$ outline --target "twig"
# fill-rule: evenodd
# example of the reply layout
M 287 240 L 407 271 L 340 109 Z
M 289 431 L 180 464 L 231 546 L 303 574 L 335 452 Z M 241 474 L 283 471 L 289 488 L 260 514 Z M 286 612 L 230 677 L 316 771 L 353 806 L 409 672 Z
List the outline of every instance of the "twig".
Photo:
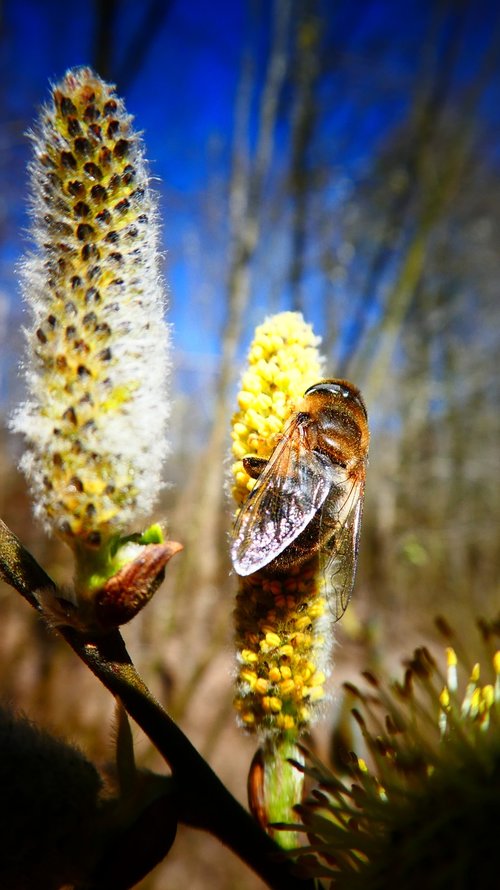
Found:
M 292 866 L 274 843 L 259 827 L 230 793 L 183 733 L 153 696 L 135 669 L 118 629 L 107 634 L 90 638 L 70 627 L 61 627 L 57 629 L 74 651 L 111 693 L 120 698 L 126 710 L 146 734 L 171 768 L 178 792 L 179 820 L 185 824 L 211 833 L 241 858 L 272 888 L 279 890 L 312 890 L 315 882 L 298 878 L 291 873 Z M 56 589 L 56 585 L 0 519 L 0 576 L 13 587 L 37 610 L 42 610 L 35 594 L 37 590 Z

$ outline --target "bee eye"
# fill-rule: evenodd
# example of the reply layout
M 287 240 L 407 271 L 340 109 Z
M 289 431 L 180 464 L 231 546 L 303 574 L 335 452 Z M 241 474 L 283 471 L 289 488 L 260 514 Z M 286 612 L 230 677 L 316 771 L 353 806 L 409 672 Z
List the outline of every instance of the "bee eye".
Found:
M 352 390 L 341 384 L 333 381 L 325 381 L 313 385 L 307 389 L 304 395 L 306 396 L 316 392 L 325 392 L 337 395 L 341 395 L 344 399 L 349 399 L 356 403 L 362 410 L 366 418 L 367 415 L 366 408 L 362 399 L 355 388 Z
M 349 395 L 349 391 L 342 387 L 338 384 L 329 382 L 322 382 L 314 385 L 308 388 L 304 394 L 306 396 L 311 394 L 315 392 L 319 392 L 340 393 L 346 397 Z

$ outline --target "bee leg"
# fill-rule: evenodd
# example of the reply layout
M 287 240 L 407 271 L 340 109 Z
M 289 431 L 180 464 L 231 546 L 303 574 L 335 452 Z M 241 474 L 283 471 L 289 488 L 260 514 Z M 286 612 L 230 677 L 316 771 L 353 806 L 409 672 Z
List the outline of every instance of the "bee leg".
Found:
M 243 465 L 245 470 L 249 476 L 253 479 L 257 479 L 261 473 L 268 461 L 266 459 L 255 456 L 247 456 L 243 458 Z

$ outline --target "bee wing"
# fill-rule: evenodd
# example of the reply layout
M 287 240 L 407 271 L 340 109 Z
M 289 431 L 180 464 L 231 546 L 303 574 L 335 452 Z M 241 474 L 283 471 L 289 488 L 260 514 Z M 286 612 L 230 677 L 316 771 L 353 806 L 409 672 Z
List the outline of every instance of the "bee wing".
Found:
M 328 457 L 309 448 L 303 431 L 297 424 L 289 434 L 281 440 L 259 477 L 254 488 L 241 508 L 233 532 L 233 541 L 231 552 L 233 567 L 238 574 L 244 576 L 254 573 L 268 564 L 283 552 L 303 531 L 321 507 L 328 495 L 335 479 L 335 469 Z
M 348 481 L 341 485 L 336 496 L 336 504 L 331 511 L 336 516 L 337 526 L 332 538 L 324 551 L 324 564 L 322 570 L 327 583 L 332 601 L 335 620 L 339 620 L 345 612 L 350 599 L 354 583 L 357 562 L 364 490 L 364 481 Z

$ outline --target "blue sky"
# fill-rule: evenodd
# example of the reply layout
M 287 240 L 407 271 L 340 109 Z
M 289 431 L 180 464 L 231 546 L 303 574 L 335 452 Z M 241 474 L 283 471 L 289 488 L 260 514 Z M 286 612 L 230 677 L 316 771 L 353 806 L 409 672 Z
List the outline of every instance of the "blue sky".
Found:
M 144 136 L 153 175 L 158 177 L 175 336 L 180 358 L 198 354 L 208 369 L 216 366 L 218 329 L 222 319 L 227 227 L 226 185 L 228 181 L 235 99 L 243 50 L 250 43 L 254 55 L 257 87 L 253 108 L 256 121 L 258 86 L 262 79 L 270 36 L 270 3 L 254 4 L 259 13 L 252 19 L 247 2 L 165 0 L 165 12 L 135 78 L 118 87 Z M 425 34 L 447 4 L 412 0 L 403 6 L 393 0 L 361 0 L 357 3 L 323 1 L 318 4 L 324 15 L 323 28 L 332 47 L 332 72 L 320 84 L 320 94 L 333 110 L 325 115 L 315 150 L 326 165 L 330 150 L 335 163 L 334 186 L 330 185 L 332 213 L 343 211 L 343 202 L 360 177 L 368 175 L 379 146 L 411 104 Z M 29 144 L 23 134 L 40 104 L 47 98 L 49 81 L 59 79 L 68 67 L 91 62 L 95 25 L 95 3 L 71 4 L 58 0 L 6 0 L 0 34 L 0 185 L 0 233 L 0 287 L 11 305 L 11 320 L 18 326 L 20 302 L 13 268 L 23 249 L 23 231 L 27 227 L 25 166 L 29 158 Z M 484 45 L 500 17 L 495 3 L 484 1 L 470 5 L 463 22 L 463 49 L 453 75 L 458 84 L 474 76 Z M 270 257 L 266 255 L 267 244 L 258 252 L 263 274 L 255 279 L 249 323 L 257 323 L 272 298 L 286 309 L 286 288 L 277 296 L 266 272 L 273 272 L 273 259 L 286 258 L 287 235 L 270 221 Z M 144 7 L 135 0 L 123 0 L 112 39 L 111 70 L 120 71 L 126 50 L 140 26 Z M 280 178 L 280 160 L 286 156 L 289 136 L 291 95 L 287 87 L 280 105 L 272 179 Z M 499 68 L 477 111 L 486 129 L 499 110 Z M 431 51 L 442 54 L 454 20 L 453 11 Z M 203 324 L 192 325 L 194 296 L 204 304 Z M 310 304 L 312 313 L 319 281 L 312 275 Z M 498 144 L 492 142 L 487 150 L 498 153 Z
M 162 23 L 137 76 L 125 91 L 116 86 L 136 120 L 136 126 L 143 131 L 152 174 L 159 179 L 155 187 L 168 190 L 168 197 L 160 197 L 163 225 L 170 291 L 179 309 L 175 320 L 180 338 L 184 336 L 183 308 L 188 302 L 183 296 L 192 283 L 188 268 L 172 258 L 182 252 L 197 213 L 200 193 L 205 189 L 214 163 L 226 167 L 243 30 L 244 4 L 219 3 L 217 7 L 201 3 L 174 3 Z M 95 23 L 93 3 L 75 4 L 68 13 L 68 4 L 55 0 L 45 2 L 21 1 L 6 4 L 0 50 L 0 63 L 4 85 L 4 138 L 8 139 L 9 163 L 0 172 L 8 188 L 7 235 L 0 248 L 0 281 L 10 300 L 15 317 L 20 304 L 13 268 L 23 248 L 22 235 L 28 224 L 25 184 L 30 148 L 24 133 L 40 105 L 47 99 L 49 82 L 59 79 L 68 67 L 89 63 Z M 114 57 L 118 59 L 129 42 L 142 12 L 142 4 L 125 1 L 115 37 Z M 198 327 L 189 334 L 190 347 L 207 353 L 216 348 L 214 342 L 203 342 L 202 330 Z

